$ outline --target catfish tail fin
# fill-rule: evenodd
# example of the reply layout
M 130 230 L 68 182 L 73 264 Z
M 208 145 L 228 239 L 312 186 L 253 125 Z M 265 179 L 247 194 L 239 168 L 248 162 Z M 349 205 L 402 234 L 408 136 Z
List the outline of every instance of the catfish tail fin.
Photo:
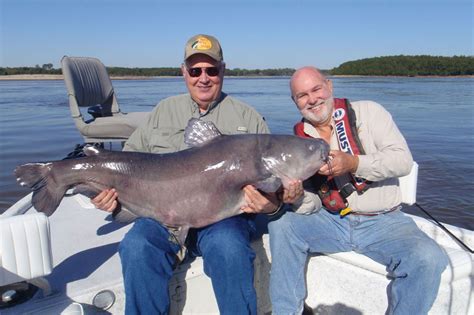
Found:
M 66 186 L 59 186 L 54 180 L 51 175 L 52 163 L 29 163 L 17 167 L 14 172 L 20 185 L 31 188 L 33 191 L 32 203 L 36 210 L 45 213 L 48 217 L 57 209 L 68 187 Z

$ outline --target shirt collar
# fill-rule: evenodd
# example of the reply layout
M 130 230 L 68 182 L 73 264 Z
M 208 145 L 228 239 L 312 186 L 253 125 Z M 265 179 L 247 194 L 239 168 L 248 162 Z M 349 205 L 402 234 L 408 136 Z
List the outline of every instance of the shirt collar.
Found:
M 223 92 L 221 92 L 220 95 L 220 97 L 214 101 L 210 103 L 206 111 L 205 112 L 201 112 L 198 104 L 192 99 L 190 95 L 188 96 L 190 97 L 193 108 L 193 112 L 196 113 L 196 111 L 199 115 L 199 117 L 201 117 L 205 116 L 214 110 L 222 101 L 222 100 L 228 95 Z
M 317 130 L 307 119 L 303 118 L 304 128 L 304 132 L 309 135 L 313 137 L 318 138 L 320 137 L 319 133 Z M 335 124 L 333 118 L 331 121 L 332 133 L 334 133 L 335 128 Z

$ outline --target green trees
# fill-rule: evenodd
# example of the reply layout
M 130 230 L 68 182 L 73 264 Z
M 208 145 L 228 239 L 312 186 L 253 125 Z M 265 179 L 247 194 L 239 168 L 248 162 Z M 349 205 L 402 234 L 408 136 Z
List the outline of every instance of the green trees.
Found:
M 295 69 L 289 68 L 267 69 L 254 69 L 250 70 L 246 69 L 235 68 L 233 69 L 226 69 L 225 71 L 225 75 L 230 76 L 290 76 L 294 73 Z
M 52 63 L 47 63 L 49 64 L 44 64 L 41 66 L 37 65 L 34 67 L 0 67 L 0 75 L 10 75 L 31 74 L 61 74 L 61 69 L 54 69 Z
M 335 68 L 329 71 L 331 75 L 358 75 L 397 76 L 427 76 L 431 75 L 444 76 L 474 75 L 474 56 L 461 56 L 447 57 L 422 55 L 416 56 L 410 56 L 400 55 L 398 56 L 390 56 L 370 58 L 346 62 Z
M 323 70 L 323 73 L 331 75 L 353 75 L 396 76 L 447 76 L 474 75 L 474 56 L 458 56 L 448 57 L 421 55 L 417 56 L 410 56 L 400 55 L 398 56 L 389 56 L 369 58 L 346 62 L 337 67 L 330 70 Z M 143 77 L 166 76 L 181 76 L 181 68 L 175 67 L 139 68 L 107 67 L 110 76 L 136 76 Z M 225 70 L 225 75 L 230 76 L 250 76 L 254 77 L 265 76 L 290 76 L 294 73 L 295 69 L 289 68 L 267 69 L 247 69 L 236 68 Z M 61 69 L 54 69 L 53 64 L 49 63 L 41 66 L 30 67 L 0 68 L 0 75 L 29 74 L 61 74 Z
M 181 72 L 180 68 L 165 67 L 155 68 L 135 68 L 113 67 L 107 67 L 107 70 L 110 76 L 144 76 L 148 77 L 157 76 L 180 76 Z
M 181 68 L 175 67 L 139 68 L 111 67 L 107 67 L 107 70 L 110 76 L 132 76 L 143 77 L 166 76 L 181 76 Z M 235 68 L 235 69 L 225 69 L 225 75 L 232 76 L 291 76 L 295 70 L 290 68 L 276 69 L 254 69 L 250 70 L 246 69 Z M 41 66 L 37 65 L 34 67 L 30 67 L 0 68 L 0 75 L 34 74 L 62 74 L 61 69 L 54 69 L 53 64 L 49 63 Z
M 47 63 L 49 64 L 43 64 L 42 69 L 47 70 L 45 71 L 49 71 L 53 69 L 53 64 L 51 63 Z
M 107 67 L 110 76 L 181 76 L 181 69 L 179 68 L 163 67 L 165 68 L 131 68 L 111 67 Z M 295 70 L 290 68 L 274 69 L 254 69 L 250 70 L 246 69 L 235 68 L 235 69 L 225 69 L 225 75 L 230 76 L 288 76 L 292 75 Z

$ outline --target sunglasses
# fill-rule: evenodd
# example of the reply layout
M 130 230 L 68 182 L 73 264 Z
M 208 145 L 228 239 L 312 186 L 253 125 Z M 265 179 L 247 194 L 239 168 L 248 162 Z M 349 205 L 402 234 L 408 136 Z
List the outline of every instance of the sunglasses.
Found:
M 187 68 L 186 66 L 186 69 L 188 73 L 191 77 L 200 77 L 202 73 L 203 69 L 209 77 L 214 77 L 220 74 L 220 67 L 214 67 L 194 68 Z

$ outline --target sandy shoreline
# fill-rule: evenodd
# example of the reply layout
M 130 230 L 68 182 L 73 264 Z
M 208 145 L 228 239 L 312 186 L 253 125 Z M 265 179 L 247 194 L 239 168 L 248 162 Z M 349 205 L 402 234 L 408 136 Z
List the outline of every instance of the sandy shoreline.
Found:
M 63 80 L 63 75 L 39 74 L 26 74 L 22 75 L 0 75 L 0 81 L 10 81 L 43 80 Z M 114 80 L 149 80 L 159 78 L 180 78 L 180 76 L 112 76 L 111 79 Z M 461 76 L 414 76 L 417 78 L 473 78 L 474 76 L 470 75 L 465 75 Z M 330 75 L 330 77 L 389 77 L 410 78 L 407 76 L 374 76 L 352 75 Z M 276 78 L 276 76 L 227 76 L 225 77 L 240 78 Z
M 32 74 L 30 75 L 0 75 L 0 80 L 63 80 L 63 75 L 52 75 L 36 74 Z

